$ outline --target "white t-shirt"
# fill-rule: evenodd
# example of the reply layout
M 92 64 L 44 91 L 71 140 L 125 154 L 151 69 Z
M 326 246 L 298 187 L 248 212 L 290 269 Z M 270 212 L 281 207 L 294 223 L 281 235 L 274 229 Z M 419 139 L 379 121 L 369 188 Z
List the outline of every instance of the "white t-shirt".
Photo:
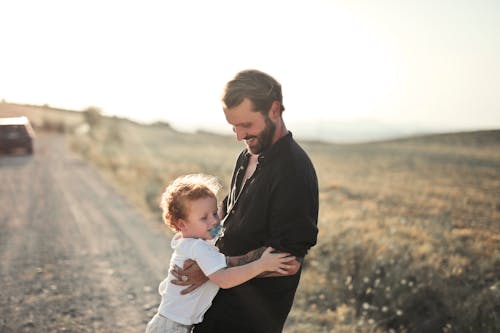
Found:
M 204 314 L 211 304 L 213 299 L 219 290 L 218 286 L 210 280 L 192 292 L 185 295 L 181 295 L 181 291 L 188 287 L 175 285 L 169 282 L 175 278 L 169 271 L 167 278 L 162 281 L 159 286 L 159 292 L 162 298 L 158 311 L 161 315 L 174 321 L 185 325 L 189 325 L 201 322 Z M 204 240 L 192 238 L 183 238 L 182 234 L 178 233 L 172 238 L 171 245 L 174 251 L 170 260 L 170 269 L 175 265 L 183 267 L 184 261 L 188 259 L 192 259 L 196 261 L 200 268 L 206 276 L 226 267 L 226 263 L 225 256 L 219 252 L 218 248 Z

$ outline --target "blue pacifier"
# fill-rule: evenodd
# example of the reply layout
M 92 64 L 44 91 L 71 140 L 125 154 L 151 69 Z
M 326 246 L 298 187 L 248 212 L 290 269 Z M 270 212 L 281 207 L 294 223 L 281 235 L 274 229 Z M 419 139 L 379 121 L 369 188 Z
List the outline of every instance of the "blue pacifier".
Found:
M 213 238 L 215 238 L 221 234 L 223 229 L 221 224 L 217 224 L 219 225 L 212 227 L 214 228 L 209 229 L 210 235 Z

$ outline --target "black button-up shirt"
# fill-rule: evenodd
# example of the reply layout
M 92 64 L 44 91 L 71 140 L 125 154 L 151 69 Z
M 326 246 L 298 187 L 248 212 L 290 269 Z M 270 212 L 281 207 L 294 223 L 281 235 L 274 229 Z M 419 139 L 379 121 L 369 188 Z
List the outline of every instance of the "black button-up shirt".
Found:
M 316 173 L 311 161 L 304 151 L 295 141 L 290 132 L 275 143 L 267 150 L 259 155 L 256 169 L 251 177 L 243 185 L 242 182 L 249 159 L 247 150 L 243 151 L 238 157 L 232 179 L 230 192 L 223 203 L 226 213 L 223 223 L 225 229 L 224 236 L 216 243 L 221 252 L 228 256 L 242 255 L 251 250 L 264 246 L 271 246 L 279 251 L 288 252 L 298 257 L 304 257 L 311 246 L 315 245 L 317 237 L 318 197 L 318 186 Z M 194 332 L 281 332 L 285 320 L 291 307 L 300 276 L 300 271 L 293 276 L 266 278 L 255 278 L 243 284 L 230 289 L 221 289 L 215 299 L 202 324 Z

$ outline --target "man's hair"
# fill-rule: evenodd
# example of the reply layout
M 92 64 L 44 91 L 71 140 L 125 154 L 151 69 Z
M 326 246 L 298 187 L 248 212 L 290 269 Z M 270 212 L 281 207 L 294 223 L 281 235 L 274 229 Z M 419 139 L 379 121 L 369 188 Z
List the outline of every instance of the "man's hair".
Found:
M 222 187 L 216 178 L 208 175 L 200 174 L 189 174 L 176 179 L 167 186 L 161 198 L 160 206 L 163 212 L 162 216 L 165 224 L 171 228 L 175 232 L 180 231 L 177 223 L 179 219 L 185 219 L 189 213 L 189 203 L 195 200 L 208 197 L 216 198 L 216 194 L 220 189 Z
M 280 112 L 282 113 L 285 109 L 283 102 L 282 91 L 281 84 L 271 76 L 263 72 L 252 69 L 244 70 L 236 74 L 234 78 L 226 84 L 223 94 L 222 99 L 225 108 L 232 108 L 237 106 L 242 103 L 245 98 L 248 98 L 252 103 L 254 107 L 254 111 L 267 115 L 273 102 L 276 101 L 280 103 Z

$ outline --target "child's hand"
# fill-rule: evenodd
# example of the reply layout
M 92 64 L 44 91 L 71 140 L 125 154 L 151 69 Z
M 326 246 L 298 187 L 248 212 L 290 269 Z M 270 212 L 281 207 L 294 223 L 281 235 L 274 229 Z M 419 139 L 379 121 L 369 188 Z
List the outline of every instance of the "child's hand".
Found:
M 295 256 L 292 256 L 288 253 L 271 253 L 275 250 L 269 246 L 263 253 L 261 257 L 258 261 L 262 264 L 263 270 L 266 271 L 277 272 L 281 274 L 287 274 L 287 269 L 290 265 L 290 262 L 296 260 Z

